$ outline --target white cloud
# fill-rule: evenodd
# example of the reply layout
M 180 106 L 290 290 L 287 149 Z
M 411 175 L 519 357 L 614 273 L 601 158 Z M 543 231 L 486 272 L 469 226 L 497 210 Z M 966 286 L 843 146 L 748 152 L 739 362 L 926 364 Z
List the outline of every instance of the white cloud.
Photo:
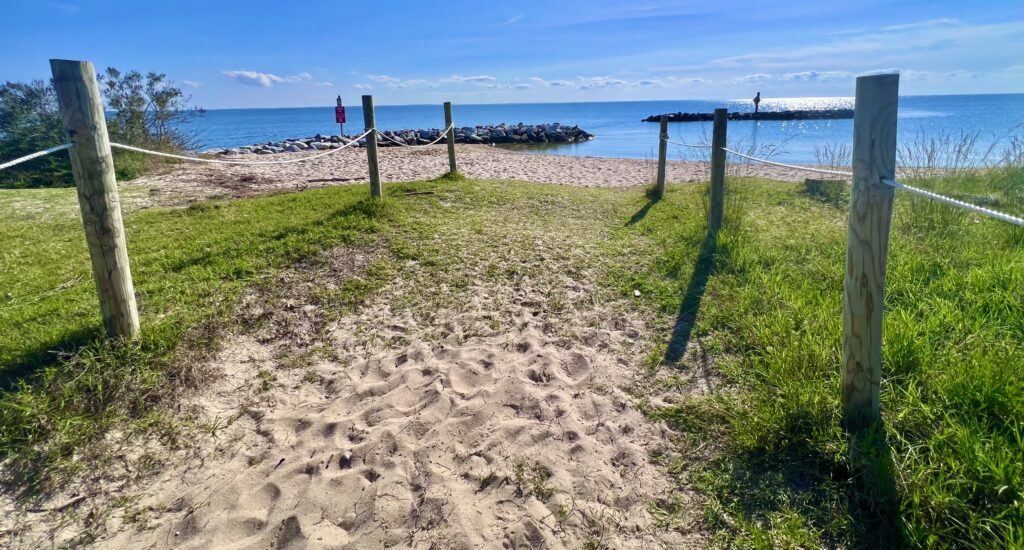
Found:
M 520 84 L 515 84 L 513 87 L 516 89 L 531 89 L 533 85 L 522 83 L 518 83 Z
M 583 90 L 604 88 L 622 86 L 628 84 L 624 80 L 607 77 L 577 77 L 575 83 L 575 88 Z
M 579 76 L 572 80 L 566 80 L 562 79 L 554 80 L 548 80 L 538 77 L 530 77 L 528 80 L 541 87 L 571 88 L 581 90 L 586 90 L 626 86 L 636 84 L 625 80 L 604 76 L 587 77 Z
M 487 75 L 465 76 L 455 74 L 446 79 L 441 80 L 444 82 L 465 83 L 487 83 L 496 81 L 495 77 Z
M 773 79 L 772 75 L 761 73 L 754 73 L 740 76 L 724 81 L 725 84 L 754 84 L 768 81 Z
M 400 79 L 386 75 L 380 75 L 368 74 L 367 78 L 372 81 L 382 83 L 396 83 L 402 81 Z
M 331 82 L 323 81 L 321 82 L 316 82 L 312 85 L 319 87 L 333 87 L 333 83 Z
M 541 86 L 556 87 L 569 87 L 573 84 L 566 80 L 546 80 L 539 77 L 531 77 L 527 79 Z
M 367 74 L 367 79 L 381 84 L 389 88 L 396 89 L 401 89 L 427 85 L 436 86 L 436 83 L 421 79 L 402 79 L 387 75 L 381 75 Z
M 226 76 L 243 84 L 267 88 L 271 87 L 279 83 L 295 83 L 304 82 L 312 80 L 312 75 L 307 72 L 282 77 L 271 73 L 265 73 L 248 70 L 231 70 L 221 72 Z
M 202 87 L 203 83 L 197 81 L 189 80 L 184 80 L 183 83 L 185 85 L 192 88 L 197 88 Z
M 797 82 L 833 82 L 849 80 L 853 79 L 855 75 L 847 71 L 812 71 L 792 72 L 781 75 L 782 80 Z
M 369 90 L 373 89 L 372 85 L 366 84 L 356 84 L 352 86 L 357 89 L 365 90 Z

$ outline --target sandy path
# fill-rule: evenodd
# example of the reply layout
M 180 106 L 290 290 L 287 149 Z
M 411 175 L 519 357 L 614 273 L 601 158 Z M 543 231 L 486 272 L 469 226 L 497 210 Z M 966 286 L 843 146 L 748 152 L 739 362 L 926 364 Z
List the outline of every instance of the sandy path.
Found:
M 131 184 L 148 187 L 150 195 L 160 203 L 220 196 L 245 196 L 285 190 L 295 190 L 333 185 L 367 182 L 366 152 L 362 149 L 346 150 L 307 162 L 260 166 L 233 166 L 187 163 L 175 167 L 164 173 L 134 180 Z M 495 147 L 472 145 L 456 145 L 459 170 L 467 177 L 478 179 L 517 180 L 594 187 L 625 187 L 649 184 L 654 180 L 656 165 L 652 160 L 526 154 Z M 447 146 L 437 145 L 419 148 L 381 148 L 379 155 L 381 177 L 384 183 L 432 179 L 447 173 Z M 698 160 L 670 160 L 667 166 L 668 182 L 698 182 L 708 180 L 708 163 Z M 734 163 L 729 167 L 733 173 L 791 181 L 802 181 L 809 174 L 801 171 L 767 165 Z M 289 153 L 251 157 L 257 160 L 290 159 L 314 153 Z M 672 151 L 670 159 L 693 153 Z
M 245 315 L 264 328 L 234 336 L 213 363 L 226 375 L 215 389 L 195 399 L 209 418 L 235 418 L 217 439 L 224 443 L 198 466 L 171 468 L 146 489 L 141 506 L 160 511 L 150 519 L 152 530 L 127 529 L 99 545 L 111 548 L 578 548 L 675 548 L 699 545 L 700 533 L 659 527 L 648 507 L 674 493 L 670 480 L 649 456 L 668 447 L 668 430 L 645 419 L 624 389 L 635 379 L 645 326 L 628 305 L 596 299 L 592 272 L 570 276 L 557 267 L 578 257 L 561 242 L 540 236 L 532 241 L 538 260 L 520 268 L 533 273 L 514 286 L 487 280 L 471 259 L 466 269 L 479 271 L 469 289 L 439 289 L 428 307 L 405 309 L 391 304 L 418 289 L 417 267 L 384 289 L 372 303 L 326 327 L 326 352 L 318 352 L 309 369 L 288 369 L 285 358 L 309 352 L 321 311 L 308 299 L 311 293 L 370 261 L 362 252 L 338 249 L 325 272 L 295 272 L 281 304 L 255 294 L 247 302 Z M 566 304 L 563 313 L 551 313 L 553 288 Z M 259 372 L 274 372 L 274 381 L 263 383 Z
M 170 456 L 153 447 L 155 472 L 124 490 L 108 480 L 54 499 L 58 504 L 79 494 L 89 495 L 71 517 L 23 513 L 5 541 L 10 547 L 29 548 L 72 540 L 89 523 L 98 548 L 687 548 L 705 545 L 697 503 L 653 457 L 670 457 L 678 442 L 664 424 L 649 421 L 637 406 L 636 389 L 647 382 L 644 362 L 653 344 L 649 318 L 631 299 L 597 285 L 608 264 L 598 234 L 603 225 L 588 214 L 565 216 L 573 204 L 545 200 L 529 204 L 497 203 L 478 213 L 441 201 L 452 213 L 418 245 L 431 249 L 431 263 L 393 259 L 386 245 L 334 249 L 316 261 L 303 262 L 248 295 L 240 307 L 238 324 L 208 367 L 220 375 L 206 390 L 184 401 L 197 409 L 195 450 Z M 378 260 L 401 273 L 358 308 L 344 314 L 323 299 Z M 683 509 L 682 519 L 658 516 L 653 506 Z M 125 463 L 136 464 L 143 449 L 128 449 Z

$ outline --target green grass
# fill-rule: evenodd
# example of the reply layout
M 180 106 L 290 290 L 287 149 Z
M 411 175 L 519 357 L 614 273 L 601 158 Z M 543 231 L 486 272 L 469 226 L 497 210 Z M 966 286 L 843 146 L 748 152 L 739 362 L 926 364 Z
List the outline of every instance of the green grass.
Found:
M 687 193 L 675 190 L 634 227 L 654 239 L 653 260 L 641 273 L 622 274 L 622 290 L 639 286 L 661 312 L 679 314 L 676 335 L 712 351 L 713 371 L 726 389 L 707 396 L 686 396 L 681 403 L 648 411 L 675 426 L 700 453 L 682 450 L 670 467 L 706 496 L 705 520 L 721 545 L 738 547 L 899 546 L 1020 547 L 1024 542 L 1024 380 L 1024 267 L 1019 228 L 969 215 L 901 193 L 897 195 L 886 285 L 882 391 L 883 427 L 855 437 L 842 431 L 838 396 L 846 209 L 829 193 L 809 193 L 797 185 L 741 180 L 731 182 L 729 192 L 740 215 L 699 255 L 705 236 L 700 209 Z M 1020 214 L 1024 209 L 1020 170 L 924 184 L 968 198 L 983 189 L 992 206 Z M 672 343 L 655 358 L 673 357 Z M 695 368 L 685 359 L 680 369 Z
M 76 465 L 75 453 L 117 422 L 152 423 L 154 406 L 183 384 L 189 385 L 194 358 L 213 346 L 220 325 L 229 316 L 242 290 L 269 277 L 274 271 L 331 246 L 372 242 L 396 212 L 384 202 L 365 200 L 363 190 L 349 187 L 231 202 L 198 204 L 182 209 L 142 211 L 126 216 L 126 231 L 144 335 L 137 343 L 104 344 L 87 252 L 71 189 L 12 190 L 0 192 L 3 210 L 12 213 L 0 225 L 3 253 L 0 271 L 0 387 L 7 391 L 0 398 L 0 453 L 17 461 L 12 471 L 28 478 L 15 480 L 33 489 L 45 489 L 56 473 Z M 373 286 L 352 287 L 351 293 L 368 293 Z
M 17 214 L 0 222 L 0 292 L 11 294 L 0 303 L 0 363 L 6 391 L 0 398 L 0 452 L 24 467 L 40 489 L 58 482 L 82 462 L 79 452 L 113 426 L 158 424 L 166 386 L 188 382 L 190 357 L 212 347 L 244 287 L 269 284 L 275 272 L 331 246 L 385 242 L 391 259 L 339 288 L 351 295 L 332 301 L 354 307 L 387 279 L 413 276 L 400 267 L 414 261 L 421 276 L 447 283 L 411 285 L 421 290 L 393 299 L 458 305 L 472 278 L 506 281 L 542 276 L 554 260 L 563 269 L 597 270 L 605 290 L 647 310 L 657 332 L 648 360 L 649 391 L 672 399 L 637 398 L 651 418 L 664 420 L 681 435 L 679 446 L 659 458 L 670 473 L 702 495 L 704 523 L 718 545 L 731 547 L 910 546 L 1012 547 L 1024 545 L 1024 263 L 1019 230 L 898 193 L 893 226 L 886 299 L 882 401 L 884 425 L 872 432 L 853 436 L 840 429 L 839 375 L 846 210 L 842 190 L 756 180 L 730 180 L 725 227 L 713 241 L 706 236 L 702 186 L 670 186 L 664 199 L 651 202 L 641 189 L 609 190 L 451 179 L 390 187 L 386 202 L 365 201 L 366 187 L 345 187 L 131 214 L 125 218 L 145 336 L 139 343 L 120 347 L 97 340 L 100 320 L 71 189 L 0 192 L 0 208 Z M 1019 170 L 922 184 L 1013 212 L 1024 212 Z M 705 370 L 717 389 L 706 395 L 690 393 L 678 380 Z M 651 503 L 665 525 L 686 507 Z M 573 314 L 562 311 L 552 289 L 550 317 Z M 412 188 L 432 195 L 405 195 Z M 663 503 L 683 502 L 666 494 Z

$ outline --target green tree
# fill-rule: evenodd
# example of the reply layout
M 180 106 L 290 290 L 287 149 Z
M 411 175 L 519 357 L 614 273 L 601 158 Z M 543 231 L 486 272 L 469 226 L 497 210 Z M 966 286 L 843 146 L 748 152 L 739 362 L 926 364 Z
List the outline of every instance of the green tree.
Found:
M 39 150 L 61 144 L 66 141 L 59 114 L 55 91 L 50 83 L 42 80 L 37 80 L 28 83 L 6 82 L 0 87 L 0 159 L 7 160 L 27 155 Z M 32 187 L 68 185 L 71 181 L 70 163 L 66 154 L 57 153 L 39 158 L 0 172 L 0 186 Z
M 168 80 L 165 74 L 152 72 L 144 74 L 138 71 L 122 72 L 115 68 L 108 68 L 99 78 L 108 113 L 108 130 L 112 140 L 132 145 L 174 152 L 195 148 L 194 134 L 187 131 L 187 122 L 204 112 L 200 109 L 189 107 L 190 98 Z M 68 141 L 61 124 L 55 91 L 51 82 L 38 80 L 30 83 L 8 82 L 0 86 L 0 159 L 8 160 Z M 74 185 L 67 153 L 58 153 L 36 159 L 0 172 L 0 187 L 45 187 Z M 115 166 L 119 180 L 138 177 L 152 161 L 137 154 L 114 150 Z
M 114 113 L 108 124 L 108 129 L 113 139 L 122 140 L 130 144 L 140 146 L 151 146 L 175 150 L 182 150 L 195 147 L 193 136 L 182 128 L 191 118 L 203 113 L 202 109 L 188 107 L 190 97 L 168 82 L 165 74 L 152 72 L 145 74 L 135 70 L 124 73 L 111 66 L 100 78 L 103 94 L 108 106 Z

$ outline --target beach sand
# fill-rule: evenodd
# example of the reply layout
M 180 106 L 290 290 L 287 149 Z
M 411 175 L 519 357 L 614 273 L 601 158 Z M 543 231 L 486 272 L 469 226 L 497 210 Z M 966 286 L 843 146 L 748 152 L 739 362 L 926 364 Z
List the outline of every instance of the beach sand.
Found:
M 280 165 L 231 166 L 185 162 L 155 175 L 140 178 L 128 184 L 147 187 L 156 204 L 174 204 L 182 201 L 219 197 L 239 197 L 336 185 L 364 183 L 369 180 L 365 149 L 345 149 L 331 155 L 305 162 Z M 626 187 L 650 184 L 655 180 L 656 164 L 654 160 L 528 154 L 496 147 L 460 144 L 456 146 L 458 171 L 470 179 L 512 180 L 594 187 Z M 444 144 L 417 148 L 379 148 L 380 175 L 384 183 L 429 180 L 446 174 L 448 170 L 447 149 Z M 694 156 L 694 151 L 670 151 L 670 159 L 686 154 L 699 160 L 669 160 L 666 169 L 668 183 L 703 182 L 709 179 L 709 164 Z M 803 181 L 809 174 L 802 171 L 762 164 L 731 163 L 728 168 L 732 174 L 788 181 Z M 312 156 L 317 152 L 253 156 L 242 160 L 262 161 L 294 159 L 299 155 Z
M 644 360 L 654 345 L 650 323 L 628 299 L 599 291 L 600 251 L 565 237 L 572 227 L 524 225 L 516 230 L 482 227 L 495 234 L 458 240 L 481 248 L 450 268 L 470 281 L 469 288 L 450 287 L 410 259 L 398 277 L 353 312 L 335 318 L 320 309 L 316 297 L 361 274 L 386 246 L 326 250 L 318 262 L 299 262 L 270 285 L 251 289 L 236 315 L 240 320 L 215 357 L 204 363 L 214 377 L 207 389 L 182 400 L 193 426 L 209 426 L 178 451 L 136 442 L 120 451 L 121 473 L 102 473 L 39 506 L 48 512 L 28 513 L 6 497 L 0 502 L 5 546 L 31 548 L 98 536 L 92 544 L 101 548 L 672 548 L 704 546 L 697 502 L 652 456 L 666 456 L 678 443 L 665 424 L 647 420 L 631 390 L 646 383 Z M 152 207 L 211 197 L 236 197 L 366 181 L 365 151 L 355 149 L 306 163 L 278 166 L 178 165 L 126 185 L 148 187 Z M 471 178 L 508 179 L 603 187 L 638 186 L 652 181 L 654 163 L 637 160 L 529 155 L 480 146 L 459 146 L 460 171 Z M 431 179 L 447 172 L 446 149 L 382 149 L 381 170 L 384 182 Z M 707 164 L 677 161 L 669 164 L 669 181 L 705 181 Z M 652 505 L 688 510 L 665 526 L 653 512 Z M 433 298 L 416 307 L 401 300 L 430 286 Z M 497 263 L 497 271 L 522 273 L 515 281 L 490 279 L 484 274 Z M 768 166 L 756 174 L 792 180 L 798 177 Z M 707 380 L 693 382 L 694 392 L 708 392 Z M 155 472 L 141 473 L 138 464 L 159 464 Z

